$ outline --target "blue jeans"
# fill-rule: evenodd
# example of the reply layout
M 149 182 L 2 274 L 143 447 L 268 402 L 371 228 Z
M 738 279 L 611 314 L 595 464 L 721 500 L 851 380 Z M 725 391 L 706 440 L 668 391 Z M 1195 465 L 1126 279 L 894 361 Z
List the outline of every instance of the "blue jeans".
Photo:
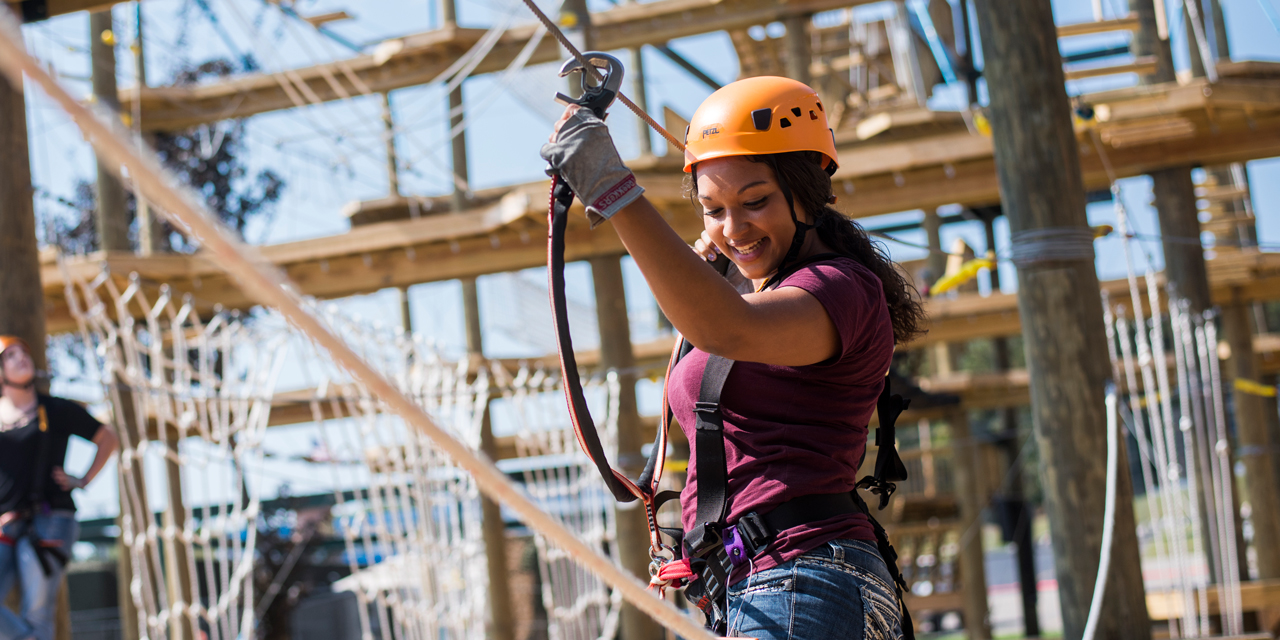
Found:
M 900 611 L 890 575 L 873 542 L 841 539 L 829 543 L 774 568 L 758 572 L 730 587 L 728 591 L 729 636 L 757 638 L 761 640 L 888 640 L 902 637 Z
M 65 568 L 46 553 L 51 572 L 46 576 L 30 537 L 21 535 L 26 523 L 14 522 L 3 527 L 3 534 L 16 540 L 11 544 L 0 543 L 0 640 L 52 640 L 54 636 L 54 620 L 58 591 Z M 72 511 L 53 511 L 35 517 L 33 525 L 39 539 L 48 543 L 57 543 L 68 556 L 78 535 L 79 526 Z M 20 616 L 3 606 L 3 600 L 17 581 L 21 595 Z

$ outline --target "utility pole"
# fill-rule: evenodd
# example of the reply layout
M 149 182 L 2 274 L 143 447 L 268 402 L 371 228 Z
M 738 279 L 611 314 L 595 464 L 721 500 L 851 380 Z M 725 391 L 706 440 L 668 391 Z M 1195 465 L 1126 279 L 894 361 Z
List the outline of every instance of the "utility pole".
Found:
M 1010 3 L 997 0 L 974 0 L 986 65 L 995 156 L 1004 209 L 1010 225 L 1015 263 L 1019 270 L 1019 306 L 1030 374 L 1032 408 L 1058 579 L 1065 638 L 1081 638 L 1091 602 L 1101 553 L 1107 454 L 1105 384 L 1110 374 L 1102 312 L 1092 239 L 1085 213 L 1085 194 L 1050 0 L 1028 0 Z M 1112 559 L 1097 637 L 1142 640 L 1152 637 L 1146 606 L 1130 487 L 1118 486 Z M 1120 456 L 1120 478 L 1128 478 L 1127 458 Z
M 617 434 L 617 466 L 630 478 L 638 478 L 647 461 L 640 451 L 647 441 L 643 422 L 637 408 L 635 362 L 630 333 L 620 255 L 595 258 L 590 260 L 600 338 L 601 366 L 616 373 L 619 388 Z M 615 506 L 619 556 L 622 566 L 639 578 L 648 579 L 649 534 L 644 511 L 638 501 Z M 662 637 L 662 627 L 628 603 L 622 610 L 621 640 L 648 640 Z
M 97 165 L 97 217 L 96 225 L 99 237 L 99 248 L 104 251 L 131 251 L 130 224 L 125 190 L 110 167 L 99 158 Z M 116 77 L 115 35 L 111 8 L 102 11 L 90 13 L 89 20 L 93 94 L 97 102 L 114 117 L 118 116 L 119 106 Z

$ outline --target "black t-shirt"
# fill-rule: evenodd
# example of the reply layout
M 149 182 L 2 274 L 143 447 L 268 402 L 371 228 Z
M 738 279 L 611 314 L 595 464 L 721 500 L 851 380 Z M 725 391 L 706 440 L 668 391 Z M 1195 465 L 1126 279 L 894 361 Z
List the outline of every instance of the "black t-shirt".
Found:
M 48 432 L 41 434 L 38 415 L 25 425 L 0 432 L 0 514 L 22 507 L 28 507 L 36 478 L 43 476 L 43 501 L 53 509 L 75 510 L 75 506 L 70 493 L 61 489 L 52 478 L 53 467 L 64 465 L 70 435 L 75 435 L 91 441 L 102 425 L 79 404 L 66 399 L 40 395 L 37 400 L 47 414 Z M 49 438 L 45 460 L 39 460 L 41 437 Z

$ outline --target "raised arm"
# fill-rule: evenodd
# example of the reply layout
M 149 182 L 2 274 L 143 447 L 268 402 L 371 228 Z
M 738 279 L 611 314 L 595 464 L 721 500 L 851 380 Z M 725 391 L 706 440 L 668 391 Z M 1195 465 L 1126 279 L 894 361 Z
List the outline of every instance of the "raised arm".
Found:
M 644 275 L 659 304 L 674 326 L 698 348 L 730 359 L 793 366 L 812 364 L 833 357 L 841 345 L 834 325 L 823 306 L 810 293 L 793 287 L 742 295 L 721 277 L 679 237 L 642 193 L 619 158 L 603 122 L 584 110 L 571 105 L 558 123 L 551 142 L 542 153 L 579 194 L 593 220 L 609 219 Z M 705 215 L 707 225 L 719 231 L 724 243 L 721 251 L 733 251 L 734 233 L 765 208 L 786 207 L 776 183 L 755 184 L 741 193 L 724 194 Z M 734 261 L 750 261 L 752 255 L 738 255 Z M 752 278 L 768 276 L 744 270 L 744 274 Z

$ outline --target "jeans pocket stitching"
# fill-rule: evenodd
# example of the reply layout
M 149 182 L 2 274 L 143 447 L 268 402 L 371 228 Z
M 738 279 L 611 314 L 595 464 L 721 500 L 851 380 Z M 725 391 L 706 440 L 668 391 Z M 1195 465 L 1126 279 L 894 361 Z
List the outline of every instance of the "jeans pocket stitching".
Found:
M 742 589 L 737 591 L 730 589 L 729 595 L 735 598 L 757 593 L 776 592 L 788 592 L 794 590 L 794 580 L 792 574 L 788 574 L 759 582 L 750 584 Z M 750 581 L 749 578 L 744 582 Z
M 883 590 L 880 579 L 875 577 L 874 581 L 863 581 L 859 590 L 862 598 L 864 610 L 864 640 L 887 640 L 901 637 L 901 618 L 896 596 L 892 596 Z

